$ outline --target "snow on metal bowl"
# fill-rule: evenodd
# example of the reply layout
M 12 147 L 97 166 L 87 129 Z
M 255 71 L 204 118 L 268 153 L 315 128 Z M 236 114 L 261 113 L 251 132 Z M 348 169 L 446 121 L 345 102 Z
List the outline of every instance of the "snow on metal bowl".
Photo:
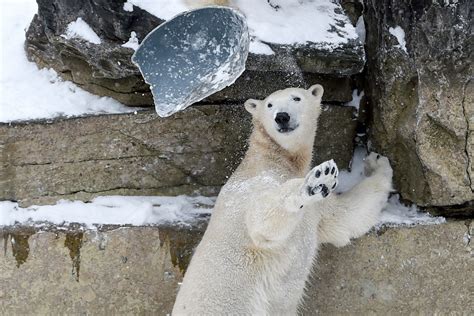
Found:
M 138 66 L 145 80 L 150 86 L 154 99 L 156 111 L 161 117 L 167 117 L 179 111 L 232 84 L 244 72 L 249 46 L 249 36 L 245 17 L 236 9 L 225 7 L 211 6 L 183 13 L 160 25 L 147 35 L 132 57 L 132 61 Z

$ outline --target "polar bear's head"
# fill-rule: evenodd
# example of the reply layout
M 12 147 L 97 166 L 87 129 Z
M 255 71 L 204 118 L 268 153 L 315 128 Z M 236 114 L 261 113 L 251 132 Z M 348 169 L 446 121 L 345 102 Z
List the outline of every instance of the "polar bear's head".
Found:
M 251 113 L 255 124 L 260 124 L 265 130 L 268 135 L 282 147 L 290 151 L 295 151 L 299 150 L 304 146 L 312 146 L 317 125 L 317 120 L 321 112 L 321 99 L 324 91 L 321 85 L 317 84 L 310 87 L 308 90 L 299 88 L 289 88 L 277 91 L 273 93 L 263 100 L 258 100 L 250 99 L 245 102 L 245 107 L 247 111 Z

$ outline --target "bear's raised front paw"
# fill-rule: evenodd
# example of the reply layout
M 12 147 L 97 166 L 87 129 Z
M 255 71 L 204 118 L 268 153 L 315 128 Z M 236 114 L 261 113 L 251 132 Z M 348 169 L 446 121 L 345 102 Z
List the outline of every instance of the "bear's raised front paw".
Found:
M 364 166 L 366 176 L 370 176 L 376 174 L 381 174 L 385 176 L 391 180 L 393 173 L 392 169 L 389 162 L 388 158 L 374 152 L 371 152 L 365 159 L 365 168 Z
M 336 164 L 334 160 L 330 160 L 323 163 L 313 168 L 307 175 L 304 182 L 302 189 L 302 195 L 307 198 L 315 199 L 324 198 L 328 196 L 336 187 L 338 182 L 337 181 L 338 174 L 339 172 Z

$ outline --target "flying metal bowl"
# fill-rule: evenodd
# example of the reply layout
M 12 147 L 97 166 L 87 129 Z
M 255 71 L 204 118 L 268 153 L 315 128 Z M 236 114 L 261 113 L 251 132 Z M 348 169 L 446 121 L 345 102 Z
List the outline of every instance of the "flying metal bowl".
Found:
M 132 57 L 132 61 L 138 66 L 145 80 L 150 86 L 153 95 L 156 111 L 161 117 L 166 117 L 178 112 L 216 92 L 232 84 L 244 71 L 249 48 L 249 38 L 248 29 L 245 18 L 238 10 L 227 7 L 212 6 L 185 12 L 162 24 L 147 35 Z

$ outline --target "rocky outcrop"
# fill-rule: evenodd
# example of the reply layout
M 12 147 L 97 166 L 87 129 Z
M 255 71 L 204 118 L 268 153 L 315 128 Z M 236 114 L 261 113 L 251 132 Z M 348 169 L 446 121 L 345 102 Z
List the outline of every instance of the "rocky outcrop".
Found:
M 78 199 L 87 201 L 96 196 L 105 195 L 168 195 L 191 194 L 216 195 L 239 162 L 245 151 L 251 124 L 249 114 L 239 105 L 205 105 L 191 108 L 165 119 L 159 117 L 151 110 L 128 114 L 106 115 L 44 121 L 0 124 L 0 200 L 17 200 L 23 205 L 53 203 L 60 199 Z M 341 168 L 348 168 L 351 159 L 356 120 L 353 120 L 353 107 L 325 106 L 321 119 L 320 131 L 315 146 L 315 164 L 334 158 Z
M 367 32 L 366 40 L 367 64 L 363 75 L 355 75 L 363 69 L 365 58 L 361 43 L 353 42 L 329 52 L 317 45 L 287 46 L 269 44 L 276 54 L 271 56 L 250 54 L 246 72 L 231 86 L 209 97 L 205 102 L 217 105 L 239 103 L 248 98 L 263 98 L 275 90 L 290 86 L 305 87 L 317 81 L 325 86 L 324 102 L 334 105 L 340 105 L 351 100 L 353 86 L 359 84 L 363 76 L 365 95 L 358 121 L 361 128 L 369 119 L 371 149 L 389 156 L 394 169 L 395 185 L 404 199 L 443 214 L 468 216 L 474 214 L 474 111 L 472 71 L 472 28 L 469 0 L 420 2 L 392 0 L 365 0 L 363 11 Z M 38 0 L 39 10 L 29 28 L 25 45 L 27 55 L 41 66 L 52 67 L 65 78 L 96 94 L 111 96 L 127 105 L 152 105 L 151 95 L 138 70 L 129 60 L 133 50 L 120 46 L 128 40 L 133 30 L 140 40 L 151 30 L 163 21 L 135 6 L 132 12 L 123 10 L 123 1 L 100 0 L 96 1 Z M 179 171 L 168 169 L 161 174 L 170 175 L 159 189 L 137 171 L 129 177 L 122 173 L 104 176 L 102 185 L 91 177 L 81 185 L 67 186 L 61 190 L 38 181 L 24 186 L 19 184 L 27 179 L 3 181 L 4 198 L 27 199 L 35 188 L 49 188 L 37 196 L 87 197 L 102 192 L 130 194 L 140 187 L 152 194 L 184 193 L 206 186 L 205 192 L 214 193 L 226 178 L 219 174 L 233 169 L 226 163 L 215 178 L 220 180 L 205 181 L 189 174 L 189 170 L 180 165 L 193 164 L 204 167 L 193 155 L 173 154 L 171 160 L 178 159 Z M 342 166 L 347 166 L 352 152 L 356 121 L 352 120 L 352 109 L 332 105 L 321 121 L 320 133 L 334 137 L 331 147 L 316 145 L 317 161 L 335 157 Z M 99 46 L 79 39 L 67 39 L 62 36 L 68 24 L 80 17 L 87 22 L 103 41 Z M 345 0 L 340 3 L 354 24 L 362 8 L 360 1 Z M 226 158 L 238 156 L 235 149 L 225 146 L 214 149 Z M 189 128 L 178 122 L 188 114 L 172 119 L 176 137 L 181 137 L 177 130 Z M 94 124 L 114 124 L 112 119 L 99 123 L 102 117 L 83 119 Z M 5 169 L 17 179 L 21 177 L 16 165 Z M 240 117 L 226 112 L 218 119 L 231 121 Z M 226 129 L 230 141 L 237 137 L 233 126 Z M 124 179 L 133 179 L 133 185 L 120 186 Z M 108 140 L 95 140 L 91 143 L 108 144 Z M 41 178 L 47 179 L 53 173 L 45 171 Z M 76 173 L 63 173 L 65 181 Z M 208 141 L 222 132 L 214 130 Z M 26 125 L 13 125 L 26 132 Z M 94 153 L 88 159 L 97 160 Z M 66 172 L 61 167 L 54 172 Z
M 41 67 L 49 67 L 57 71 L 63 78 L 74 82 L 86 90 L 102 96 L 110 96 L 127 105 L 138 106 L 153 103 L 149 87 L 144 82 L 138 69 L 129 61 L 134 50 L 120 46 L 128 41 L 132 30 L 137 33 L 138 38 L 143 38 L 151 30 L 163 21 L 137 7 L 131 12 L 123 10 L 123 1 L 104 1 L 38 0 L 38 14 L 34 16 L 26 35 L 25 48 L 29 59 L 35 62 Z M 79 16 L 101 37 L 101 44 L 97 45 L 76 38 L 68 39 L 61 36 L 65 33 L 69 23 L 75 21 Z
M 403 198 L 422 206 L 446 207 L 454 205 L 474 213 L 474 169 L 473 122 L 474 118 L 472 53 L 473 49 L 472 24 L 472 2 L 468 0 L 454 1 L 433 1 L 365 0 L 364 17 L 367 31 L 366 46 L 368 61 L 365 92 L 373 109 L 371 124 L 371 137 L 373 146 L 390 158 L 393 166 L 396 186 Z
M 249 118 L 240 106 L 234 105 L 250 98 L 264 98 L 276 90 L 291 86 L 307 87 L 315 83 L 323 83 L 325 90 L 323 98 L 327 105 L 320 121 L 319 138 L 332 140 L 326 143 L 316 142 L 314 164 L 334 158 L 341 168 L 349 168 L 357 125 L 353 108 L 340 106 L 352 99 L 352 75 L 362 71 L 365 60 L 363 47 L 358 41 L 351 41 L 347 44 L 336 48 L 330 53 L 319 44 L 289 46 L 269 44 L 276 54 L 270 56 L 250 54 L 246 65 L 247 69 L 233 85 L 209 97 L 199 106 L 164 120 L 149 111 L 136 114 L 110 115 L 4 125 L 0 125 L 0 155 L 4 168 L 0 170 L 0 199 L 19 200 L 22 205 L 53 203 L 59 198 L 87 200 L 97 195 L 112 194 L 136 195 L 216 194 L 242 156 L 250 126 Z M 40 66 L 53 68 L 64 78 L 95 94 L 112 97 L 125 104 L 133 106 L 148 106 L 153 104 L 151 94 L 138 69 L 130 60 L 133 50 L 122 46 L 129 38 L 132 30 L 140 40 L 163 21 L 136 6 L 130 11 L 123 10 L 124 1 L 100 0 L 96 1 L 38 0 L 38 12 L 27 31 L 25 46 L 28 58 Z M 97 33 L 101 41 L 99 45 L 77 38 L 64 37 L 68 24 L 80 17 Z
M 125 227 L 113 230 L 103 228 L 99 231 L 67 230 L 52 230 L 39 233 L 33 229 L 4 228 L 0 230 L 0 246 L 4 247 L 0 260 L 0 315 L 46 314 L 78 314 L 86 312 L 97 314 L 145 314 L 166 315 L 171 312 L 177 290 L 195 247 L 201 239 L 205 226 L 205 222 L 192 227 Z M 342 248 L 324 246 L 320 252 L 318 263 L 307 287 L 305 301 L 301 311 L 303 315 L 406 314 L 462 314 L 474 309 L 472 298 L 472 244 L 468 241 L 473 232 L 468 223 L 458 221 L 436 226 L 420 226 L 413 228 L 399 228 L 371 233 Z
M 97 1 L 45 0 L 38 0 L 38 13 L 34 18 L 27 32 L 25 47 L 29 58 L 40 66 L 54 68 L 63 78 L 74 82 L 86 90 L 98 95 L 112 97 L 126 105 L 135 106 L 149 106 L 154 104 L 148 87 L 144 82 L 138 69 L 130 60 L 133 50 L 120 46 L 129 40 L 132 31 L 136 33 L 138 39 L 143 39 L 146 35 L 163 21 L 136 6 L 130 11 L 124 11 L 123 6 L 124 1 L 101 0 Z M 308 87 L 315 83 L 322 83 L 329 92 L 324 95 L 324 100 L 334 102 L 346 102 L 351 100 L 351 92 L 347 77 L 362 71 L 365 60 L 363 46 L 357 41 L 350 42 L 329 52 L 319 45 L 306 45 L 290 46 L 270 44 L 276 55 L 260 55 L 250 54 L 247 63 L 247 70 L 234 85 L 209 98 L 204 102 L 240 102 L 248 98 L 263 97 L 276 90 L 291 86 Z M 70 22 L 75 21 L 79 16 L 100 36 L 101 44 L 97 45 L 75 38 L 68 39 L 62 36 Z
M 386 228 L 363 237 L 342 248 L 336 248 L 331 245 L 324 245 L 320 252 L 320 258 L 311 279 L 302 311 L 302 315 L 377 315 L 448 314 L 458 314 L 474 308 L 474 302 L 469 298 L 472 287 L 467 279 L 474 273 L 472 244 L 469 240 L 474 232 L 470 222 L 456 221 L 434 226 L 420 226 L 412 228 Z

